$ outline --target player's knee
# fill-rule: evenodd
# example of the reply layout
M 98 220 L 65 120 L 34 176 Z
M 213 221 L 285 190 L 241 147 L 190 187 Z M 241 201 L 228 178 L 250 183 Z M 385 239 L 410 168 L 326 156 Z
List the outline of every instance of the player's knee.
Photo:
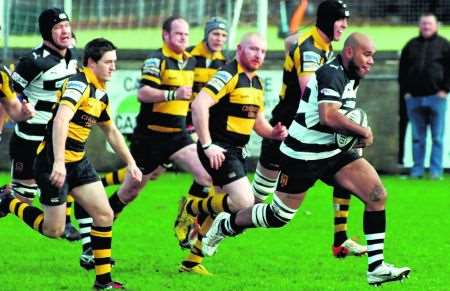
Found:
M 388 195 L 388 191 L 387 193 L 386 189 L 383 189 L 383 191 L 380 198 L 384 204 L 386 202 Z
M 270 228 L 279 228 L 289 223 L 295 215 L 297 209 L 292 209 L 288 207 L 280 200 L 275 197 L 271 204 L 267 204 L 261 203 L 262 204 L 257 204 L 253 207 L 252 216 L 252 220 L 255 226 Z
M 57 225 L 45 225 L 45 223 L 44 222 L 43 229 L 43 233 L 48 237 L 53 238 L 57 238 L 61 237 L 64 233 L 65 224 Z
M 95 215 L 93 218 L 94 224 L 98 226 L 111 226 L 114 218 L 114 214 L 112 209 L 110 208 L 112 207 L 104 207 L 95 211 Z
M 212 185 L 212 180 L 210 176 L 205 172 L 207 171 L 202 171 L 202 172 L 197 174 L 195 178 L 196 182 L 201 185 L 208 187 Z
M 383 210 L 387 199 L 387 194 L 388 196 L 386 189 L 380 184 L 376 184 L 370 191 L 368 197 L 367 208 L 370 210 Z
M 232 209 L 238 210 L 247 208 L 253 206 L 255 202 L 255 199 L 253 195 L 245 194 L 246 195 L 234 196 L 229 196 L 230 201 L 230 205 Z

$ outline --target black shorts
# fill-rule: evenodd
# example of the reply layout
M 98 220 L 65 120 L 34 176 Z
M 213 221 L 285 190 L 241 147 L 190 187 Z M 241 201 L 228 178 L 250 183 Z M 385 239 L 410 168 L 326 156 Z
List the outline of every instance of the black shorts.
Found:
M 58 188 L 52 185 L 49 179 L 53 166 L 53 162 L 48 157 L 45 150 L 36 157 L 34 165 L 34 169 L 37 183 L 40 189 L 41 194 L 40 197 L 40 202 L 45 205 L 50 206 L 57 206 L 66 203 L 67 194 L 74 188 L 83 185 L 99 181 L 98 175 L 95 169 L 89 160 L 85 156 L 81 161 L 66 164 L 66 179 L 62 188 Z
M 18 136 L 14 133 L 11 137 L 10 142 L 10 156 L 12 163 L 12 178 L 21 180 L 34 179 L 33 164 L 40 141 L 36 141 L 26 140 Z
M 245 161 L 244 154 L 245 149 L 227 145 L 221 144 L 216 144 L 226 149 L 225 155 L 225 159 L 222 164 L 220 168 L 216 170 L 210 167 L 210 162 L 204 151 L 199 143 L 197 143 L 197 152 L 199 156 L 201 163 L 211 177 L 213 182 L 213 185 L 221 187 L 241 178 L 246 176 Z
M 160 165 L 162 165 L 168 161 L 171 155 L 183 148 L 194 143 L 191 137 L 185 132 L 172 134 L 157 134 L 144 137 L 137 136 L 133 136 L 130 146 L 130 151 L 138 166 L 144 175 L 151 173 L 154 170 Z
M 259 163 L 265 168 L 269 170 L 278 171 L 280 170 L 280 161 L 282 153 L 279 149 L 282 141 L 264 138 L 262 141 L 260 157 L 259 158 Z
M 332 187 L 336 185 L 334 178 L 335 174 L 343 167 L 361 157 L 355 150 L 342 152 L 330 158 L 318 160 L 300 160 L 291 158 L 283 154 L 280 162 L 281 172 L 278 180 L 277 191 L 295 194 L 304 192 L 314 185 L 317 180 L 321 180 Z

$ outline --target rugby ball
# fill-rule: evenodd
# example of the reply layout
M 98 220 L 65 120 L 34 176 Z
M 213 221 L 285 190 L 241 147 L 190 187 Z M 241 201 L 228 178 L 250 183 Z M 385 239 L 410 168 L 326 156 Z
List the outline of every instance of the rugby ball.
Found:
M 367 127 L 368 125 L 367 118 L 367 114 L 360 108 L 354 108 L 356 109 L 349 110 L 345 110 L 341 109 L 340 112 L 342 113 L 352 121 L 360 125 L 360 126 Z M 336 144 L 341 150 L 346 151 L 350 149 L 354 146 L 358 139 L 358 137 L 357 136 L 341 134 L 342 133 L 335 133 L 335 140 Z

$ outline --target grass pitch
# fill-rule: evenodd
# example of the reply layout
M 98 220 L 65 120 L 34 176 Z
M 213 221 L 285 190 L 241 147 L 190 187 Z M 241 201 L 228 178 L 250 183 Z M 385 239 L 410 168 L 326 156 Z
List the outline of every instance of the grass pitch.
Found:
M 129 290 L 352 290 L 372 290 L 366 282 L 366 270 L 367 258 L 350 257 L 342 260 L 333 258 L 330 249 L 333 231 L 332 224 L 331 189 L 320 183 L 312 189 L 293 221 L 283 229 L 250 229 L 242 236 L 224 240 L 215 256 L 204 261 L 204 265 L 215 275 L 210 277 L 178 273 L 178 265 L 188 252 L 179 249 L 172 230 L 173 222 L 177 212 L 177 202 L 180 196 L 186 192 L 191 182 L 190 175 L 169 173 L 147 186 L 135 202 L 128 206 L 114 225 L 113 256 L 118 264 L 113 270 L 113 277 L 126 283 Z M 396 282 L 384 285 L 382 290 L 448 290 L 450 267 L 450 221 L 449 217 L 450 199 L 448 174 L 444 181 L 414 180 L 403 180 L 398 177 L 384 177 L 383 180 L 390 194 L 387 209 L 387 219 L 388 223 L 385 247 L 386 262 L 412 267 L 412 272 L 409 279 L 402 283 Z M 10 215 L 0 220 L 0 244 L 2 254 L 0 258 L 0 289 L 4 291 L 42 290 L 90 290 L 95 276 L 93 272 L 86 272 L 78 266 L 80 245 L 62 240 L 52 240 L 41 236 L 23 224 L 15 217 Z M 356 199 L 351 200 L 349 234 L 364 240 L 362 229 L 362 203 Z M 9 180 L 5 172 L 0 178 L 1 183 Z

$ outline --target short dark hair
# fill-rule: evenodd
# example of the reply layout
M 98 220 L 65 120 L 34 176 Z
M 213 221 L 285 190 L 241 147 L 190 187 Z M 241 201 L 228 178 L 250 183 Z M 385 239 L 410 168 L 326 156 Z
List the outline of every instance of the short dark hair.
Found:
M 169 32 L 169 34 L 171 30 L 171 26 L 174 21 L 177 20 L 181 19 L 182 20 L 186 20 L 183 17 L 175 15 L 176 16 L 171 16 L 164 20 L 162 27 L 163 31 Z
M 85 67 L 88 63 L 88 59 L 90 58 L 95 61 L 93 62 L 98 62 L 106 52 L 115 50 L 117 49 L 112 42 L 104 38 L 96 38 L 87 43 L 85 47 L 84 52 L 83 64 Z

